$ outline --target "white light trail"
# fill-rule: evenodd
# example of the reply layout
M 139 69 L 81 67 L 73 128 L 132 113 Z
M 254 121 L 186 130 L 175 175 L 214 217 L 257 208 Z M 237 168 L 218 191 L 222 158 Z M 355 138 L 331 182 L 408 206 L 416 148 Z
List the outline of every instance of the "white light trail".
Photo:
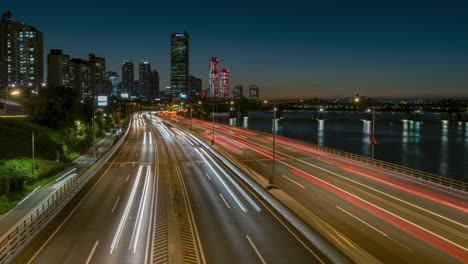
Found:
M 113 250 L 117 247 L 119 240 L 123 230 L 123 228 L 128 217 L 128 216 L 135 194 L 140 178 L 143 166 L 140 165 L 138 171 L 137 176 L 135 181 L 128 201 L 126 205 L 125 210 L 122 216 L 118 227 L 115 234 L 111 245 L 111 249 L 110 254 L 112 254 Z
M 146 199 L 147 201 L 148 186 L 150 175 L 151 167 L 150 164 L 147 168 L 145 182 L 143 189 L 143 194 L 141 198 L 137 216 L 135 223 L 134 229 L 132 234 L 132 238 L 130 243 L 130 247 L 129 249 L 133 248 L 133 254 L 134 252 L 135 254 L 138 241 L 138 239 L 140 232 L 142 221 L 145 209 Z

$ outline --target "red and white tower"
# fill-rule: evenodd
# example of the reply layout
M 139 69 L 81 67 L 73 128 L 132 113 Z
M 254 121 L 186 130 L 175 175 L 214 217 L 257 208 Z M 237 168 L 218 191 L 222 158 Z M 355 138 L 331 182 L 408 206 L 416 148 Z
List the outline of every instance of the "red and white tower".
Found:
M 228 69 L 227 68 L 223 68 L 221 74 L 221 85 L 220 83 L 221 89 L 220 94 L 220 98 L 229 99 L 230 97 L 230 73 Z
M 219 61 L 217 57 L 212 57 L 209 62 L 209 85 L 207 93 L 207 97 L 210 98 L 219 98 L 220 86 L 220 80 L 219 65 Z

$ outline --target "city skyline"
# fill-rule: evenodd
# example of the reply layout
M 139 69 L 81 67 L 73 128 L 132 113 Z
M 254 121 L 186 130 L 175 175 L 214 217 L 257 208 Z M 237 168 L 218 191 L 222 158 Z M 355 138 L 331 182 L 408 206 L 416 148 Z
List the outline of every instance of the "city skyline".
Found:
M 62 49 L 76 57 L 84 57 L 91 52 L 106 58 L 107 70 L 120 72 L 121 63 L 129 59 L 136 61 L 147 58 L 160 73 L 161 87 L 169 86 L 170 68 L 170 33 L 183 31 L 184 25 L 191 36 L 190 65 L 189 74 L 203 79 L 203 89 L 207 89 L 208 77 L 206 61 L 213 56 L 220 57 L 227 68 L 231 69 L 231 86 L 258 84 L 264 98 L 293 97 L 311 97 L 328 98 L 348 96 L 357 92 L 372 97 L 447 97 L 466 96 L 468 59 L 467 19 L 463 14 L 468 4 L 458 1 L 452 1 L 442 6 L 429 2 L 408 4 L 398 0 L 387 5 L 368 2 L 354 5 L 339 1 L 329 4 L 312 5 L 308 4 L 281 8 L 274 5 L 261 11 L 259 2 L 247 10 L 238 3 L 228 9 L 210 7 L 203 5 L 187 4 L 187 10 L 164 5 L 158 6 L 147 2 L 139 8 L 131 6 L 127 9 L 110 8 L 104 3 L 100 3 L 92 9 L 87 8 L 87 1 L 78 6 L 46 8 L 37 2 L 25 1 L 31 8 L 23 8 L 24 4 L 10 3 L 2 8 L 11 10 L 15 18 L 26 21 L 44 33 L 44 55 L 51 49 Z M 216 13 L 224 9 L 225 15 L 219 23 L 211 23 L 206 14 Z M 165 23 L 170 14 L 177 14 L 178 19 Z M 86 17 L 79 26 L 74 22 L 85 13 Z M 156 12 L 160 15 L 153 17 L 151 12 Z

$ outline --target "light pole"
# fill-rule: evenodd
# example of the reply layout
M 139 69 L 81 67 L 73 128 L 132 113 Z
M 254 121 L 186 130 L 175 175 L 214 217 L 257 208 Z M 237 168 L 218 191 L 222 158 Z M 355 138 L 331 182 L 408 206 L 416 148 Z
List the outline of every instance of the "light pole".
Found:
M 276 185 L 275 168 L 275 163 L 276 157 L 275 153 L 276 139 L 277 128 L 276 125 L 277 121 L 276 120 L 276 113 L 277 109 L 275 105 L 273 111 L 274 112 L 273 125 L 273 156 L 272 171 L 272 175 L 269 180 L 269 186 L 267 186 L 267 189 L 277 189 Z
M 374 152 L 375 144 L 377 144 L 376 140 L 375 139 L 375 106 L 373 106 L 372 109 L 372 134 L 371 145 L 372 149 L 371 150 L 371 157 L 373 161 L 374 159 Z
M 215 129 L 215 104 L 213 104 L 212 119 L 212 136 L 211 145 L 214 145 Z
M 35 162 L 34 155 L 35 157 L 34 138 L 34 131 L 32 131 L 32 175 L 34 175 L 35 169 Z

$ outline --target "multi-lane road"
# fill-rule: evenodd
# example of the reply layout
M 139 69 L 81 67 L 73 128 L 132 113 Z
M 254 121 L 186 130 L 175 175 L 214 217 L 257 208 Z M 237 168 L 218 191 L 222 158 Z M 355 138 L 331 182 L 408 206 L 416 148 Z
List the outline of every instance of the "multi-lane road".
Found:
M 275 170 L 276 187 L 308 209 L 308 214 L 317 216 L 357 245 L 381 261 L 387 263 L 468 263 L 468 195 L 464 193 L 397 173 L 381 169 L 333 155 L 280 138 L 276 143 Z M 232 160 L 250 171 L 253 177 L 266 184 L 268 178 L 272 176 L 273 156 L 272 139 L 270 134 L 244 130 L 239 128 L 215 124 L 215 149 L 221 151 Z M 213 123 L 196 120 L 191 121 L 169 116 L 164 119 L 178 127 L 193 127 L 192 131 L 207 142 L 212 141 Z M 342 247 L 343 251 L 352 253 L 353 249 Z
M 100 170 L 86 190 L 75 201 L 74 206 L 65 211 L 59 221 L 55 221 L 15 259 L 13 263 L 328 263 L 326 259 L 299 236 L 231 172 L 205 149 L 179 129 L 167 125 L 158 118 L 137 114 L 132 120 L 129 133 L 122 146 Z

